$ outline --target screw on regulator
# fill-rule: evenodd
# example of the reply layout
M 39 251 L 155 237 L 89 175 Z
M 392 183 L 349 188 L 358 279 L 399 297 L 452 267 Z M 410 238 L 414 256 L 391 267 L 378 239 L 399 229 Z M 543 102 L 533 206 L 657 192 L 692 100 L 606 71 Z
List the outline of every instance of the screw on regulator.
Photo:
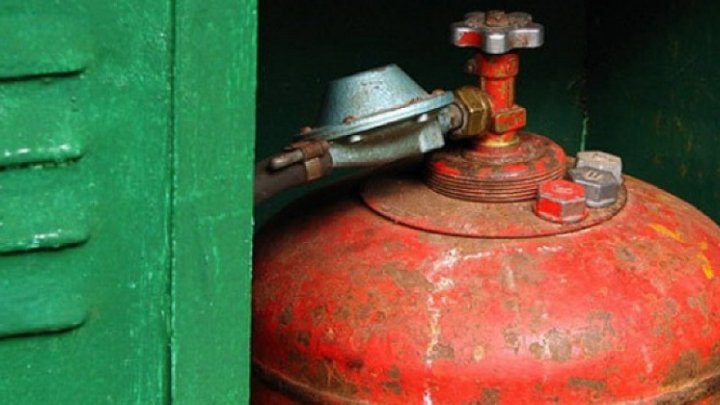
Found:
M 449 130 L 453 117 L 449 109 L 454 94 L 438 90 L 428 93 L 395 64 L 379 68 L 372 69 L 332 81 L 328 87 L 318 123 L 313 127 L 305 127 L 284 151 L 256 165 L 255 198 L 256 204 L 287 188 L 314 180 L 329 174 L 336 167 L 363 167 L 374 166 L 421 154 L 443 147 L 445 143 L 443 134 Z

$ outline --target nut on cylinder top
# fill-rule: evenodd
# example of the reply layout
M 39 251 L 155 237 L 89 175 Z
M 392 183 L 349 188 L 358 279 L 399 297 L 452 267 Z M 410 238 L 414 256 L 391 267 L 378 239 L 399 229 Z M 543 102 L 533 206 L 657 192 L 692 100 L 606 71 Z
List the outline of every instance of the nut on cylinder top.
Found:
M 606 207 L 613 204 L 617 199 L 620 187 L 620 183 L 614 175 L 608 171 L 593 168 L 587 167 L 579 167 L 569 170 L 568 174 L 574 182 L 583 186 L 585 190 L 587 205 L 592 208 L 599 208 Z
M 612 173 L 612 174 L 621 185 L 623 181 L 622 174 L 622 160 L 620 157 L 601 151 L 584 151 L 577 154 L 577 168 L 587 167 Z
M 586 217 L 588 213 L 586 205 L 586 201 L 585 190 L 583 186 L 566 180 L 554 180 L 542 183 L 539 187 L 538 198 L 536 204 L 536 213 L 539 217 L 552 222 L 561 223 L 571 223 L 580 221 Z

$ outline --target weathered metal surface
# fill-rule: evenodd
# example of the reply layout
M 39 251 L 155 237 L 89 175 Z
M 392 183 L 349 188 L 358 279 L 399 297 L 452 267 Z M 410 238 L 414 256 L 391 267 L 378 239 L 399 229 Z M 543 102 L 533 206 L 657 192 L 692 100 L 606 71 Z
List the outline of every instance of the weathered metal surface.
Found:
M 535 213 L 540 217 L 551 222 L 562 223 L 574 223 L 582 221 L 588 214 L 586 203 L 585 189 L 582 185 L 566 180 L 552 180 L 540 184 L 538 190 L 538 195 L 535 207 Z
M 464 21 L 456 23 L 451 26 L 451 40 L 454 45 L 461 47 L 469 47 L 478 48 L 487 54 L 503 54 L 519 48 L 535 48 L 543 45 L 544 39 L 544 29 L 542 25 L 533 22 L 529 14 L 519 12 L 507 13 L 497 10 L 486 12 L 475 12 L 466 14 Z
M 610 172 L 616 178 L 618 182 L 622 182 L 622 160 L 620 157 L 601 151 L 582 151 L 577 153 L 577 167 L 581 169 L 585 167 Z
M 463 119 L 452 132 L 450 136 L 455 139 L 478 137 L 486 131 L 490 124 L 492 106 L 488 95 L 476 86 L 463 86 L 455 91 L 455 106 L 460 109 L 460 115 Z
M 423 179 L 411 170 L 398 170 L 375 174 L 363 183 L 361 194 L 364 202 L 378 214 L 398 223 L 427 231 L 451 235 L 488 238 L 522 238 L 555 235 L 573 232 L 607 221 L 619 212 L 626 202 L 626 191 L 622 190 L 616 203 L 606 208 L 590 210 L 587 218 L 580 222 L 565 224 L 556 224 L 538 218 L 534 212 L 535 200 L 510 203 L 486 203 L 470 202 L 441 195 L 424 186 Z
M 480 50 L 471 63 L 466 66 L 466 71 L 480 75 L 480 87 L 489 100 L 491 113 L 489 119 L 489 126 L 477 134 L 480 138 L 477 144 L 488 147 L 506 147 L 518 143 L 516 131 L 524 127 L 526 123 L 526 109 L 515 104 L 515 79 L 519 71 L 519 55 L 512 50 L 517 48 L 542 46 L 543 31 L 542 26 L 533 23 L 530 15 L 523 13 L 513 13 L 507 14 L 501 11 L 491 11 L 487 13 L 480 12 L 468 14 L 465 21 L 451 26 L 453 44 L 462 47 L 474 47 Z
M 479 52 L 475 57 L 480 77 L 480 88 L 488 95 L 492 109 L 489 128 L 484 132 L 479 144 L 487 146 L 501 147 L 511 145 L 518 142 L 516 131 L 524 127 L 526 123 L 526 110 L 515 104 L 515 79 L 519 71 L 519 55 L 515 53 L 509 53 L 501 55 L 488 55 Z
M 544 181 L 563 178 L 566 168 L 566 157 L 563 149 L 546 137 L 524 132 L 519 134 L 519 141 L 517 145 L 503 148 L 487 147 L 468 148 L 463 146 L 448 148 L 432 153 L 426 160 L 428 183 L 431 188 L 441 194 L 460 199 L 471 201 L 494 202 L 516 202 L 535 198 L 538 185 Z
M 464 200 L 480 202 L 516 202 L 536 198 L 538 185 L 546 181 L 560 179 L 565 175 L 565 153 L 559 146 L 546 138 L 531 134 L 517 132 L 526 125 L 526 109 L 515 104 L 515 78 L 519 71 L 519 54 L 512 52 L 513 46 L 489 52 L 482 45 L 500 30 L 504 32 L 527 28 L 532 25 L 542 38 L 542 27 L 532 23 L 530 16 L 522 13 L 507 14 L 497 11 L 469 14 L 465 23 L 453 25 L 453 44 L 461 46 L 472 46 L 480 49 L 469 69 L 480 76 L 479 90 L 485 97 L 463 98 L 468 89 L 461 89 L 457 92 L 459 101 L 470 121 L 473 103 L 480 112 L 477 126 L 474 142 L 461 144 L 432 153 L 427 160 L 428 185 L 434 190 L 444 195 Z M 462 37 L 469 32 L 476 34 L 477 38 L 467 43 Z M 542 45 L 541 40 L 531 47 Z M 523 48 L 528 44 L 516 44 Z M 486 110 L 490 111 L 485 118 Z
M 555 236 L 512 239 L 454 237 L 406 226 L 378 215 L 354 197 L 354 185 L 333 189 L 295 204 L 258 234 L 255 254 L 253 312 L 253 361 L 258 372 L 253 396 L 257 404 L 264 398 L 302 401 L 307 393 L 323 393 L 314 401 L 329 403 L 494 403 L 672 401 L 707 398 L 717 392 L 720 363 L 720 286 L 716 273 L 720 265 L 720 228 L 694 208 L 660 189 L 627 177 L 627 204 L 615 217 L 580 231 Z M 448 207 L 439 203 L 435 208 L 440 216 Z M 381 185 L 375 195 L 384 193 Z
M 452 93 L 436 92 L 429 94 L 396 65 L 388 65 L 341 78 L 331 82 L 328 87 L 317 127 L 304 131 L 296 137 L 300 139 L 317 138 L 332 140 L 358 134 L 419 116 L 423 114 L 432 112 L 447 106 L 453 101 Z M 441 144 L 435 147 L 442 147 L 442 136 L 440 135 Z
M 368 0 L 354 3 L 350 14 L 346 3 L 329 0 L 315 0 L 300 2 L 288 0 L 261 1 L 258 15 L 260 32 L 258 83 L 258 118 L 257 157 L 268 156 L 282 149 L 288 142 L 282 135 L 298 132 L 298 123 L 309 123 L 318 113 L 318 102 L 323 99 L 324 84 L 341 75 L 392 61 L 402 67 L 420 84 L 428 90 L 438 87 L 454 89 L 466 84 L 476 84 L 471 76 L 464 76 L 460 70 L 464 61 L 473 54 L 473 50 L 442 46 L 443 36 L 450 31 L 442 22 L 460 21 L 469 8 L 480 4 L 465 1 L 409 7 L 406 1 Z M 547 27 L 553 26 L 552 40 L 543 45 L 542 54 L 522 59 L 522 89 L 518 89 L 521 104 L 530 111 L 528 118 L 534 132 L 549 135 L 569 152 L 576 153 L 581 142 L 578 129 L 582 127 L 583 111 L 581 95 L 585 56 L 585 3 L 581 0 L 569 0 L 561 2 L 544 2 L 535 18 Z M 280 208 L 309 190 L 290 190 L 255 208 L 255 222 L 261 224 Z M 344 173 L 336 172 L 334 176 L 341 177 Z
M 568 175 L 574 182 L 583 186 L 586 193 L 586 202 L 589 207 L 599 208 L 611 205 L 616 201 L 622 179 L 621 175 L 616 176 L 612 173 L 608 171 L 595 169 L 588 167 L 577 167 L 568 171 Z

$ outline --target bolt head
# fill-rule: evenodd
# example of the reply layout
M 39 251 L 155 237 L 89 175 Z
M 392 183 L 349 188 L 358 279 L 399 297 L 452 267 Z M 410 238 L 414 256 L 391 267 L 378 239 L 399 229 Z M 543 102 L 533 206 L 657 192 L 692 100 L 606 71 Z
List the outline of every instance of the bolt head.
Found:
M 586 167 L 609 172 L 616 178 L 619 184 L 622 184 L 623 180 L 622 175 L 622 161 L 620 157 L 605 152 L 597 151 L 585 151 L 577 153 L 577 162 L 576 167 L 581 168 Z
M 541 218 L 552 222 L 561 223 L 569 223 L 578 222 L 585 218 L 588 214 L 586 203 L 585 190 L 583 186 L 566 180 L 554 180 L 545 182 L 539 186 L 538 197 L 535 209 L 536 214 Z
M 569 176 L 574 182 L 583 186 L 585 190 L 586 198 L 586 203 L 589 207 L 596 208 L 606 207 L 613 204 L 617 199 L 620 187 L 620 184 L 616 177 L 609 171 L 600 170 L 589 167 L 581 167 L 569 170 Z

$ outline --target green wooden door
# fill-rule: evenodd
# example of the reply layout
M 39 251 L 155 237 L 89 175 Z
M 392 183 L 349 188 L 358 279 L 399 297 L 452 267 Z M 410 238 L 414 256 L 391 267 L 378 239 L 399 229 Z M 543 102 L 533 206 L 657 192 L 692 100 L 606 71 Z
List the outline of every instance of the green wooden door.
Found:
M 69 0 L 65 1 L 9 0 L 0 4 L 0 360 L 0 399 L 16 403 L 164 403 L 215 403 L 242 402 L 248 394 L 249 288 L 250 269 L 252 148 L 254 131 L 255 45 L 255 1 L 238 0 L 180 0 L 172 2 Z

